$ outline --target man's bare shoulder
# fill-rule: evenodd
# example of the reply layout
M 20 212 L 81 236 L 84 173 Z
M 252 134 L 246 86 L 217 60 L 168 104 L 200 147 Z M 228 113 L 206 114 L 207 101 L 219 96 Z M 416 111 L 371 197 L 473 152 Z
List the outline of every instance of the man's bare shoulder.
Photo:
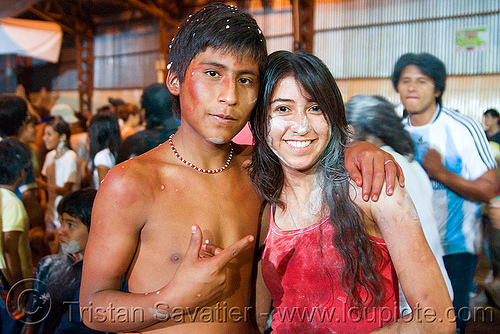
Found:
M 125 202 L 133 202 L 137 201 L 142 202 L 153 196 L 155 189 L 162 179 L 169 176 L 169 169 L 176 168 L 165 157 L 164 147 L 157 147 L 141 155 L 128 160 L 113 167 L 106 175 L 103 181 L 100 185 L 98 195 L 100 197 L 104 196 L 110 199 L 118 199 Z
M 173 193 L 164 191 L 165 185 L 169 184 L 168 179 L 177 173 L 171 169 L 179 168 L 169 163 L 162 148 L 156 148 L 140 156 L 128 160 L 113 167 L 107 174 L 100 186 L 93 206 L 93 221 L 106 222 L 106 226 L 128 226 L 129 231 L 142 228 L 151 220 L 152 215 L 156 214 L 166 205 L 158 206 L 156 202 L 160 194 Z M 161 199 L 165 199 L 165 195 L 162 195 Z

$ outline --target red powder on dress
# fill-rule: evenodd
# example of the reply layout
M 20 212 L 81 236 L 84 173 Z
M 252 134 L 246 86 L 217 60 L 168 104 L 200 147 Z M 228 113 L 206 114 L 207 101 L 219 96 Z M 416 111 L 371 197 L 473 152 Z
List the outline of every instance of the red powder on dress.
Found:
M 379 265 L 382 269 L 379 273 L 384 281 L 385 291 L 379 307 L 366 307 L 362 310 L 351 306 L 343 289 L 341 276 L 343 263 L 333 243 L 334 228 L 327 218 L 307 228 L 285 231 L 279 229 L 271 216 L 271 226 L 268 233 L 262 259 L 262 270 L 265 283 L 270 291 L 274 307 L 272 327 L 274 333 L 367 333 L 394 321 L 399 317 L 399 309 L 398 280 L 386 245 L 383 239 L 370 237 L 375 246 L 380 248 Z M 366 291 L 361 291 L 362 299 L 367 297 Z

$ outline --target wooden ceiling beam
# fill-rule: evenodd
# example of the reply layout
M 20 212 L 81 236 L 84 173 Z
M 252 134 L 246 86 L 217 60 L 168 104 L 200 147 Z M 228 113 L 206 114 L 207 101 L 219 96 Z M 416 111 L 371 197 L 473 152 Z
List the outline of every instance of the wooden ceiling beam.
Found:
M 31 6 L 28 10 L 32 13 L 45 20 L 49 21 L 54 22 L 60 25 L 63 30 L 64 31 L 73 35 L 77 35 L 76 30 L 60 22 L 58 19 L 54 18 L 50 15 L 46 14 L 43 12 Z
M 64 31 L 73 35 L 80 34 L 88 38 L 93 38 L 94 34 L 94 29 L 92 17 L 83 12 L 76 4 L 69 2 L 63 7 L 53 1 L 48 1 L 40 5 L 42 6 L 34 5 L 27 10 L 45 20 L 54 22 L 60 25 Z
M 154 17 L 162 20 L 167 24 L 172 27 L 177 27 L 179 22 L 178 21 L 173 19 L 163 10 L 151 4 L 147 4 L 139 0 L 126 0 L 124 1 L 136 8 L 141 10 L 146 13 Z

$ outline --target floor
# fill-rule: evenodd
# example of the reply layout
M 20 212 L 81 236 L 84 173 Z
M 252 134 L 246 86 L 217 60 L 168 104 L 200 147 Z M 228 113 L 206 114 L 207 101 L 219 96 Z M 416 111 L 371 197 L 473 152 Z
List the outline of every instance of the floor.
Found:
M 491 272 L 489 264 L 485 256 L 484 255 L 479 258 L 478 268 L 476 274 L 476 281 L 478 285 L 478 296 L 471 301 L 471 308 L 476 310 L 475 314 L 472 317 L 467 326 L 467 334 L 500 334 L 500 310 L 489 304 L 484 292 L 484 284 Z

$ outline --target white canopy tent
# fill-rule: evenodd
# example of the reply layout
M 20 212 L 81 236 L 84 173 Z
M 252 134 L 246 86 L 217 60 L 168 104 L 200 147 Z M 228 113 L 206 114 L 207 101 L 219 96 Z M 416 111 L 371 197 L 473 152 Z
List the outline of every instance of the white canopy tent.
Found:
M 62 29 L 58 24 L 51 22 L 10 18 L 0 19 L 0 54 L 17 54 L 21 56 L 25 56 L 43 60 L 54 63 L 58 62 L 63 37 Z

